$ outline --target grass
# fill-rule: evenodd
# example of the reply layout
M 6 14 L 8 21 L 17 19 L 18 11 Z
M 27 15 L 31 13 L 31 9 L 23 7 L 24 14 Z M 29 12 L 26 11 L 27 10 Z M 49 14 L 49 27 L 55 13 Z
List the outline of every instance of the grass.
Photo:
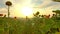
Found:
M 18 19 L 10 18 L 6 18 L 0 17 L 0 34 L 4 34 L 2 33 L 7 34 L 44 34 L 48 31 L 50 31 L 48 30 L 52 27 L 53 28 L 58 28 L 56 27 L 60 28 L 60 20 L 58 20 L 51 18 L 48 19 L 44 18 L 38 18 L 26 19 L 28 20 L 24 19 Z M 32 24 L 33 23 L 35 24 Z

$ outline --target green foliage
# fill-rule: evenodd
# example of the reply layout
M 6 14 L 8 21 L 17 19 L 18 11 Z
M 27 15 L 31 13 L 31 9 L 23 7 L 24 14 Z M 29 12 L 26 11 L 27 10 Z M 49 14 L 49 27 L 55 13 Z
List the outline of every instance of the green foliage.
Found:
M 49 29 L 54 27 L 55 28 L 59 27 L 57 28 L 60 28 L 60 20 L 58 20 L 51 18 L 48 19 L 44 18 L 35 17 L 35 18 L 24 20 L 26 19 L 19 19 L 7 18 L 0 18 L 0 32 L 4 32 L 3 31 L 5 32 L 9 31 L 9 34 L 44 34 L 49 30 L 51 30 Z M 53 33 L 55 30 L 53 31 L 52 29 Z
M 60 10 L 54 10 L 56 11 L 52 11 L 59 14 L 60 14 Z

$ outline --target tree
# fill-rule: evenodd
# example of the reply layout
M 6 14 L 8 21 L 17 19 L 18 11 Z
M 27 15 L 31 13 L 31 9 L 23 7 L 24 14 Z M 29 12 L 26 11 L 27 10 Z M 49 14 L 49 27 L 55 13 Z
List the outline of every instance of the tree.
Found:
M 55 10 L 57 11 L 52 11 L 58 14 L 60 14 L 60 10 Z
M 57 19 L 57 14 L 58 12 L 59 14 L 60 10 L 55 10 L 57 11 L 52 11 L 56 13 L 56 17 Z M 55 2 L 60 2 L 60 0 L 51 0 Z
M 9 9 L 12 4 L 10 1 L 8 1 L 5 3 L 8 7 L 8 18 L 10 14 Z
M 56 19 L 59 13 L 60 16 L 60 10 L 56 10 L 52 12 L 56 13 Z

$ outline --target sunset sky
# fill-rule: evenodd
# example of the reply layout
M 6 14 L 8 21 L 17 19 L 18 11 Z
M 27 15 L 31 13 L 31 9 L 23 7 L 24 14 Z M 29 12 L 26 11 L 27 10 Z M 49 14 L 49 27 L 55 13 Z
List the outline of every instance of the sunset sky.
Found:
M 60 9 L 60 3 L 58 2 L 54 2 L 51 0 L 0 0 L 0 15 L 2 13 L 7 15 L 7 6 L 5 4 L 6 1 L 11 1 L 12 2 L 12 6 L 10 8 L 10 17 L 15 17 L 13 16 L 21 17 L 25 17 L 26 15 L 25 14 L 27 13 L 28 15 L 28 17 L 33 17 L 33 13 L 37 12 L 38 10 L 40 13 L 41 14 L 48 14 L 46 15 L 51 14 L 52 16 L 52 13 L 53 15 L 52 10 Z M 24 12 L 26 9 L 27 11 L 28 12 Z

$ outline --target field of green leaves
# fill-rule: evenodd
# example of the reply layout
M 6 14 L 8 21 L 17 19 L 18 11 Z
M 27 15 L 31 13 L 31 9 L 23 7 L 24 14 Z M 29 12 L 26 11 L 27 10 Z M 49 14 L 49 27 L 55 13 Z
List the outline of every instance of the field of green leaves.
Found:
M 18 19 L 10 18 L 6 18 L 0 17 L 0 34 L 48 34 L 48 31 L 50 31 L 49 34 L 55 34 L 55 32 L 57 32 L 56 28 L 60 28 L 60 22 L 59 18 L 57 19 L 53 17 L 51 18 L 45 19 L 47 18 L 40 18 L 36 17 L 31 19 Z M 52 29 L 51 30 L 51 28 L 52 28 Z

